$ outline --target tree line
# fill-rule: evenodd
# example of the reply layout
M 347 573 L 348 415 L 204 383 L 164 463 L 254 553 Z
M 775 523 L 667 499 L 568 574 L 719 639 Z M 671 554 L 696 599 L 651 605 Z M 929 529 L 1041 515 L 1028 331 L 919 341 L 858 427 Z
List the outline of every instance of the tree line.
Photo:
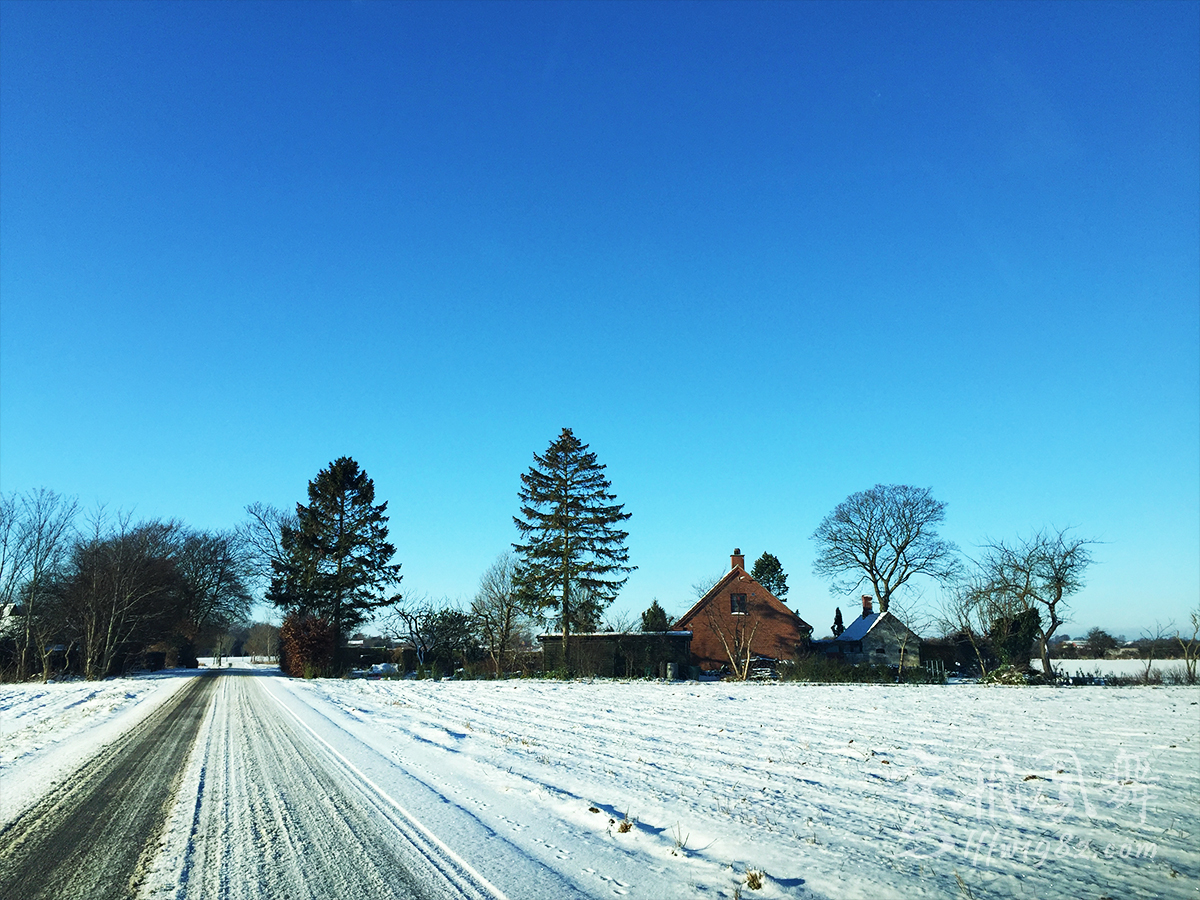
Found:
M 376 502 L 373 479 L 350 456 L 333 460 L 308 483 L 306 500 L 287 510 L 253 502 L 242 525 L 230 531 L 199 532 L 173 520 L 140 520 L 100 509 L 84 517 L 76 501 L 43 489 L 0 500 L 0 674 L 16 680 L 66 670 L 97 679 L 132 665 L 148 651 L 164 653 L 173 663 L 194 664 L 197 646 L 247 620 L 255 592 L 282 613 L 278 654 L 284 671 L 297 676 L 345 672 L 347 637 L 371 621 L 389 638 L 411 644 L 421 665 L 485 663 L 492 672 L 508 671 L 537 628 L 553 627 L 562 633 L 565 664 L 571 668 L 571 634 L 596 630 L 632 571 L 624 524 L 630 519 L 595 454 L 566 427 L 520 478 L 518 514 L 512 518 L 519 539 L 484 574 L 469 609 L 401 593 L 401 566 L 388 536 L 387 502 Z M 922 578 L 945 588 L 940 623 L 970 647 L 984 671 L 1000 662 L 1026 663 L 1035 643 L 1045 672 L 1051 674 L 1050 648 L 1093 561 L 1092 542 L 1065 529 L 1037 531 L 1025 538 L 987 541 L 973 561 L 938 534 L 947 507 L 928 488 L 881 484 L 851 495 L 823 519 L 812 534 L 817 550 L 813 571 L 843 594 L 870 587 L 884 614 Z M 778 598 L 787 594 L 787 576 L 777 556 L 764 552 L 751 573 Z M 657 599 L 642 616 L 643 631 L 670 627 Z M 832 630 L 844 628 L 839 608 Z M 608 623 L 628 631 L 632 622 Z
M 134 521 L 128 514 L 110 514 L 102 508 L 84 516 L 77 502 L 44 488 L 18 495 L 0 496 L 0 676 L 21 681 L 39 674 L 43 679 L 69 672 L 96 680 L 143 662 L 147 653 L 159 653 L 169 665 L 196 665 L 196 645 L 246 619 L 251 603 L 248 560 L 236 533 L 199 531 L 172 520 Z

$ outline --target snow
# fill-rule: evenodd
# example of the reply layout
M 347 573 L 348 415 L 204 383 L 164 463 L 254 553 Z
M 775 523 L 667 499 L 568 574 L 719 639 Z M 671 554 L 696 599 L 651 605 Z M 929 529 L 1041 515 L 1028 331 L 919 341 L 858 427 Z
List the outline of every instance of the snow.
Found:
M 1141 676 L 1146 670 L 1146 661 L 1142 659 L 1051 659 L 1056 674 L 1071 676 L 1080 675 L 1106 677 L 1111 676 L 1130 677 Z M 1181 676 L 1185 669 L 1185 662 L 1181 659 L 1165 659 L 1151 661 L 1152 671 L 1162 674 L 1177 674 Z M 1042 670 L 1040 660 L 1031 660 L 1031 667 L 1038 671 Z
M 291 680 L 263 674 L 254 680 L 337 767 L 494 885 L 494 897 L 554 896 L 540 882 L 568 884 L 577 896 L 688 897 L 784 897 L 1196 897 L 1200 891 L 1200 854 L 1196 812 L 1200 805 L 1200 689 L 1185 687 L 1014 688 L 997 686 L 829 685 L 651 682 Z M 46 757 L 41 747 L 62 716 L 77 762 L 133 720 L 132 712 L 160 702 L 170 679 L 126 679 L 98 684 L 0 687 L 0 775 L 7 821 L 9 785 L 34 776 Z M 196 752 L 189 766 L 171 834 L 183 834 L 203 785 Z M 166 842 L 150 896 L 170 896 L 182 851 Z M 764 872 L 761 891 L 744 885 L 748 870 Z M 81 725 L 80 705 L 94 710 Z
M 0 684 L 0 825 L 12 821 L 21 811 L 77 769 L 82 762 L 151 713 L 186 682 L 187 672 L 167 672 L 97 682 L 75 681 L 59 683 Z
M 862 640 L 870 631 L 881 617 L 882 613 L 873 613 L 861 616 L 852 622 L 835 640 L 848 641 L 855 641 Z

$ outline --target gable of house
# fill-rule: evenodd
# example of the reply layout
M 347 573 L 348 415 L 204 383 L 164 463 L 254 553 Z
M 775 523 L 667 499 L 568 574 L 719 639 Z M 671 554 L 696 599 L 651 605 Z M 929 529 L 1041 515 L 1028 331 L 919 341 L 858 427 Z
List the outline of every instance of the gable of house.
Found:
M 824 651 L 837 654 L 850 663 L 900 666 L 902 659 L 904 667 L 920 665 L 920 637 L 889 611 L 874 612 L 869 596 L 864 598 L 863 614 L 852 622 L 842 633 L 831 640 L 822 642 Z
M 780 660 L 792 658 L 799 647 L 808 641 L 813 629 L 744 569 L 744 557 L 737 549 L 731 557 L 731 569 L 671 627 L 675 631 L 690 631 L 692 635 L 691 650 L 694 664 L 704 669 L 719 669 L 730 664 L 726 643 L 735 631 L 752 629 L 751 655 Z

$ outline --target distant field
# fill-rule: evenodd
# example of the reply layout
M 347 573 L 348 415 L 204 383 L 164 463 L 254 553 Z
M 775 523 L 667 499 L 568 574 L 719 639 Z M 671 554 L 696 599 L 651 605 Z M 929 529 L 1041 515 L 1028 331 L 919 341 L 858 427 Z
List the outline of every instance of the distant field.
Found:
M 1053 659 L 1052 663 L 1057 671 L 1069 675 L 1081 674 L 1085 675 L 1118 676 L 1134 676 L 1145 672 L 1145 661 L 1136 659 Z M 1160 673 L 1168 673 L 1176 670 L 1183 671 L 1185 664 L 1182 658 L 1152 661 L 1152 669 Z M 1040 660 L 1032 660 L 1035 669 L 1041 669 Z

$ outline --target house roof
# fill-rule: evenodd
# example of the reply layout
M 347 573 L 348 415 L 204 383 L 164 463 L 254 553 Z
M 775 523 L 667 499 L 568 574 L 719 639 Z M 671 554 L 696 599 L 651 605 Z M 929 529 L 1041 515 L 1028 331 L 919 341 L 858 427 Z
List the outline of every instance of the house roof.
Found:
M 874 612 L 865 616 L 861 616 L 855 620 L 844 630 L 842 634 L 834 638 L 835 641 L 859 641 L 864 639 L 875 627 L 880 622 L 890 618 L 895 624 L 908 631 L 916 637 L 920 637 L 889 611 L 885 612 Z
M 689 621 L 695 617 L 711 600 L 722 595 L 735 583 L 740 581 L 757 586 L 768 599 L 779 607 L 795 617 L 801 629 L 812 630 L 810 626 L 796 613 L 743 569 L 739 566 L 735 566 L 723 577 L 702 597 L 671 627 L 675 630 L 684 629 Z
M 882 616 L 882 613 L 873 612 L 866 616 L 861 616 L 850 624 L 835 640 L 846 641 L 855 641 L 862 640 Z

